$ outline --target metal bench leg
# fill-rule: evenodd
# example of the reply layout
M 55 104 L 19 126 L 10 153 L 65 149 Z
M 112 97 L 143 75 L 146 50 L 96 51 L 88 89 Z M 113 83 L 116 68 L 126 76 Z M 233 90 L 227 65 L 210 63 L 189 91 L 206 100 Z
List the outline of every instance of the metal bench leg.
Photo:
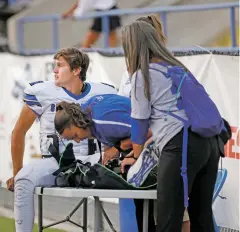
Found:
M 71 219 L 72 216 L 86 200 L 88 198 L 83 198 L 79 203 L 66 218 L 57 222 L 49 224 L 45 226 L 42 226 L 42 230 L 41 231 L 47 228 L 60 224 L 65 222 L 69 222 L 83 229 L 84 231 L 84 226 L 79 225 L 81 224 L 76 223 L 73 221 Z M 87 230 L 87 225 L 86 227 L 86 231 L 83 232 L 86 232 Z M 87 204 L 84 206 L 87 207 Z
M 42 213 L 43 209 L 43 202 L 42 197 L 43 197 L 42 195 L 38 195 L 38 231 L 41 232 L 43 231 L 43 211 Z
M 101 203 L 98 205 L 100 205 L 101 211 L 108 224 L 113 232 L 117 232 L 114 227 L 108 216 L 103 207 Z M 103 223 L 102 224 L 103 226 Z
M 99 197 L 94 197 L 95 201 L 95 208 L 94 223 L 94 232 L 98 232 L 102 231 L 102 222 L 101 218 L 102 220 L 101 209 L 101 205 L 100 207 L 101 201 L 100 203 Z
M 148 232 L 148 224 L 149 208 L 149 199 L 144 199 L 143 215 L 143 232 Z
M 87 212 L 88 204 L 88 198 L 85 198 L 85 200 L 83 204 L 83 232 L 87 232 L 87 225 L 88 227 L 87 223 L 87 219 L 88 215 L 87 217 L 88 210 Z

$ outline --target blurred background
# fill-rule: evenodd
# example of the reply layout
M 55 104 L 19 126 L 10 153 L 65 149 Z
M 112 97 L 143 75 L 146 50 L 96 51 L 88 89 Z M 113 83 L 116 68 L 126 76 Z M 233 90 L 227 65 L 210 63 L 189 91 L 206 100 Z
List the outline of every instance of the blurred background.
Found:
M 0 0 L 0 42 L 3 46 L 7 44 L 12 51 L 17 52 L 21 49 L 35 49 L 46 50 L 52 48 L 53 44 L 53 36 L 57 31 L 58 43 L 57 47 L 64 47 L 76 45 L 83 41 L 89 27 L 93 19 L 78 20 L 74 19 L 63 20 L 57 17 L 62 14 L 74 4 L 77 0 Z M 205 47 L 226 47 L 231 45 L 231 27 L 229 9 L 225 9 L 200 11 L 195 10 L 178 12 L 170 12 L 166 14 L 166 23 L 164 19 L 165 30 L 168 38 L 168 46 L 181 48 L 186 47 L 192 47 L 197 45 Z M 175 6 L 185 6 L 207 4 L 214 4 L 229 3 L 233 1 L 229 0 L 130 0 L 117 0 L 118 9 L 136 9 Z M 126 24 L 141 16 L 141 14 L 136 14 L 132 15 L 126 14 L 122 16 L 122 25 Z M 235 11 L 235 29 L 239 31 L 239 11 L 237 7 Z M 93 46 L 100 48 L 104 46 L 103 37 Z M 239 42 L 239 36 L 236 36 L 236 42 L 235 47 Z M 159 17 L 163 20 L 163 14 L 158 13 Z M 38 19 L 34 16 L 40 16 Z M 119 46 L 121 41 L 119 39 Z

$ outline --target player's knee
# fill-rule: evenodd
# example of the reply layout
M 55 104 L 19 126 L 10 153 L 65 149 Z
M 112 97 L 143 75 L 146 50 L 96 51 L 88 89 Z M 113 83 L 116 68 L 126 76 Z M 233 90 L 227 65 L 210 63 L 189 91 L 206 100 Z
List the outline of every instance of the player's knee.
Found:
M 28 180 L 32 182 L 32 183 L 36 182 L 36 179 L 38 175 L 38 171 L 37 173 L 36 170 L 35 171 L 37 165 L 33 162 L 31 163 L 30 163 L 22 168 L 17 174 L 14 179 L 14 181 L 15 183 L 20 180 Z
M 16 181 L 15 180 L 14 194 L 15 202 L 15 206 L 19 207 L 23 206 L 27 203 L 29 199 L 33 197 L 34 191 L 34 187 L 33 183 L 29 180 L 25 179 L 20 179 Z

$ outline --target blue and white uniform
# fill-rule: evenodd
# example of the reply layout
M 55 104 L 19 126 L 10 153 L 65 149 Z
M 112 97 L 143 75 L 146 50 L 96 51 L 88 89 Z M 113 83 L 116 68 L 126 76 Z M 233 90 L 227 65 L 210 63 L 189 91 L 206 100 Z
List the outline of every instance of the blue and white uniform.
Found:
M 61 87 L 56 86 L 53 81 L 41 81 L 29 84 L 29 85 L 25 90 L 23 99 L 30 109 L 34 111 L 37 114 L 40 121 L 40 148 L 43 155 L 49 155 L 48 150 L 51 140 L 46 136 L 55 133 L 54 120 L 56 108 L 56 104 L 60 103 L 61 101 L 72 102 L 83 104 L 91 97 L 98 94 L 109 93 L 116 93 L 115 89 L 107 85 L 95 83 L 87 83 L 84 92 L 77 96 L 65 89 Z M 34 188 L 37 186 L 50 186 L 54 185 L 54 176 L 51 174 L 58 169 L 58 163 L 53 157 L 45 159 L 36 160 L 23 167 L 15 177 L 15 197 L 14 204 L 15 220 L 16 232 L 32 232 L 34 217 Z M 86 160 L 89 158 L 88 153 L 88 145 L 86 140 L 80 143 L 76 143 L 73 141 L 67 141 L 63 140 L 63 142 L 60 141 L 60 151 L 64 150 L 64 143 L 73 142 L 74 146 L 74 153 L 77 159 Z
M 86 103 L 81 106 L 83 111 L 90 112 L 89 115 L 93 122 L 93 126 L 91 127 L 91 131 L 94 137 L 98 139 L 102 143 L 110 147 L 112 147 L 120 140 L 130 137 L 131 129 L 131 104 L 130 99 L 122 96 L 110 94 L 106 94 L 102 95 L 98 95 L 91 98 Z
M 83 111 L 88 114 L 89 117 L 92 121 L 92 126 L 90 127 L 92 135 L 96 138 L 102 143 L 110 147 L 115 146 L 118 142 L 127 138 L 134 137 L 140 137 L 139 134 L 144 133 L 146 125 L 148 130 L 148 124 L 140 121 L 135 128 L 135 130 L 132 130 L 131 125 L 133 120 L 131 117 L 131 103 L 130 99 L 122 96 L 110 94 L 106 94 L 104 95 L 99 95 L 95 96 L 90 99 L 84 104 L 81 107 Z M 136 186 L 140 186 L 143 178 L 146 178 L 148 174 L 156 164 L 155 158 L 150 155 L 146 156 L 145 154 L 144 159 L 142 158 L 137 161 L 136 168 L 130 173 L 138 173 L 141 175 L 141 179 L 137 178 L 138 179 L 141 183 Z M 147 139 L 147 135 L 141 137 L 143 140 L 143 144 Z M 131 136 L 131 133 L 134 133 L 134 136 Z M 141 142 L 140 140 L 137 141 Z
M 56 105 L 62 101 L 78 103 L 80 105 L 86 102 L 88 99 L 97 94 L 112 93 L 116 93 L 116 90 L 108 85 L 96 83 L 85 83 L 86 85 L 85 89 L 83 93 L 77 96 L 73 94 L 67 90 L 61 87 L 56 86 L 53 81 L 47 81 L 45 82 L 40 82 L 30 83 L 28 87 L 25 90 L 23 99 L 28 106 L 37 114 L 40 121 L 40 147 L 42 155 L 49 155 L 48 149 L 50 140 L 47 135 L 51 134 L 55 134 L 54 120 L 56 109 Z M 73 141 L 74 149 L 74 153 L 77 159 L 81 159 L 80 155 L 81 156 L 88 156 L 88 145 L 87 140 L 77 143 Z M 60 143 L 60 152 L 63 151 L 65 146 L 69 141 L 63 139 Z
M 145 119 L 143 122 L 139 121 L 135 130 L 131 130 L 131 125 L 135 120 L 131 118 L 131 103 L 130 99 L 119 95 L 111 94 L 105 94 L 103 95 L 98 95 L 91 98 L 86 103 L 81 106 L 83 111 L 90 112 L 89 117 L 93 120 L 93 125 L 91 128 L 93 136 L 99 140 L 102 143 L 110 147 L 114 146 L 118 141 L 131 137 L 132 132 L 135 137 L 147 129 L 149 125 L 145 123 Z M 139 138 L 145 142 L 148 136 L 147 135 L 146 135 Z

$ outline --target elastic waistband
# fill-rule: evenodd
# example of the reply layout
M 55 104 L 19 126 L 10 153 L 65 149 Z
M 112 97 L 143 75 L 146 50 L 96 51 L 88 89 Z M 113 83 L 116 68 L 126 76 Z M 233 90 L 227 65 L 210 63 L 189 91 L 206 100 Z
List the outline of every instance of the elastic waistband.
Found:
M 43 160 L 44 159 L 49 158 L 53 158 L 51 157 L 55 158 L 56 161 L 59 162 L 59 157 L 56 157 L 52 155 L 42 155 Z

